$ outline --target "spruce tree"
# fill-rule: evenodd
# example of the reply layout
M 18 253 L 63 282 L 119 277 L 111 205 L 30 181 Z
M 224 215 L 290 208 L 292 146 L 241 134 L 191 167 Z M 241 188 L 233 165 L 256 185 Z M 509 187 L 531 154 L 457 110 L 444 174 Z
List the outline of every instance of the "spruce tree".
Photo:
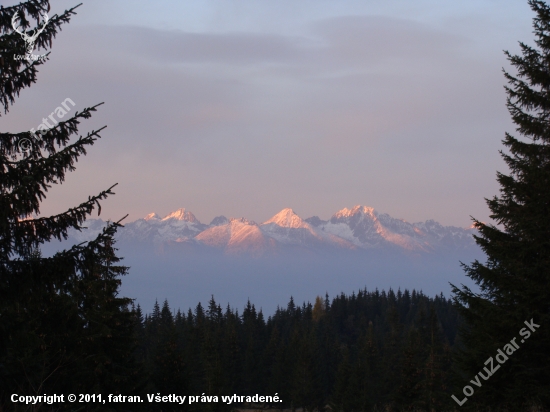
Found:
M 97 105 L 85 109 L 41 132 L 0 133 L 0 410 L 12 410 L 8 394 L 40 395 L 47 393 L 132 393 L 136 371 L 133 361 L 132 314 L 126 309 L 131 300 L 117 297 L 121 277 L 128 269 L 118 264 L 113 237 L 120 223 L 111 223 L 92 241 L 78 245 L 49 257 L 42 257 L 39 247 L 47 241 L 67 239 L 69 229 L 81 229 L 86 219 L 96 209 L 101 210 L 100 202 L 113 193 L 112 187 L 88 199 L 79 205 L 54 216 L 40 216 L 40 206 L 51 186 L 63 183 L 66 173 L 75 170 L 74 164 L 100 136 L 101 128 L 78 138 L 78 128 L 81 121 L 90 118 Z M 50 9 L 48 0 L 30 0 L 11 7 L 0 7 L 0 102 L 4 116 L 21 91 L 36 82 L 39 66 L 47 62 L 48 54 L 37 60 L 18 60 L 17 56 L 26 54 L 26 44 L 12 28 L 12 19 L 18 24 L 19 30 L 28 30 L 34 21 L 43 28 L 35 43 L 39 48 L 47 49 L 61 28 L 75 13 L 75 8 L 52 16 L 44 26 L 44 16 Z
M 188 383 L 186 377 L 186 371 L 183 351 L 178 344 L 178 332 L 175 328 L 174 320 L 167 300 L 165 300 L 161 309 L 160 316 L 155 320 L 158 324 L 157 334 L 155 337 L 157 340 L 152 365 L 153 368 L 152 379 L 156 387 L 155 391 L 164 394 L 176 393 L 180 391 L 184 392 L 188 390 Z M 180 410 L 179 406 L 174 409 Z
M 479 235 L 475 239 L 488 257 L 485 263 L 475 261 L 465 268 L 467 275 L 480 287 L 477 293 L 466 286 L 452 288 L 466 324 L 461 333 L 462 348 L 457 357 L 460 374 L 455 395 L 462 401 L 462 388 L 484 368 L 486 360 L 497 355 L 497 350 L 502 348 L 514 338 L 520 346 L 487 381 L 482 380 L 482 387 L 477 389 L 462 408 L 473 407 L 481 404 L 517 408 L 525 404 L 535 403 L 550 407 L 550 120 L 550 7 L 541 0 L 529 0 L 530 7 L 536 14 L 534 21 L 535 47 L 520 42 L 521 55 L 505 54 L 516 71 L 516 75 L 505 72 L 508 110 L 515 124 L 518 137 L 506 133 L 503 143 L 507 150 L 501 154 L 509 169 L 509 174 L 497 173 L 501 194 L 487 201 L 495 225 L 474 220 Z M 519 331 L 532 321 L 538 326 L 527 341 L 519 335 Z
M 380 396 L 379 383 L 380 370 L 379 366 L 380 360 L 378 351 L 375 340 L 374 329 L 373 323 L 369 322 L 365 337 L 361 345 L 359 354 L 363 381 L 363 391 L 361 398 L 363 410 L 372 410 L 374 405 Z
M 350 352 L 348 347 L 343 344 L 339 354 L 341 358 L 339 361 L 336 373 L 336 377 L 332 395 L 331 409 L 338 411 L 345 412 L 352 410 L 354 399 L 350 398 L 349 391 L 350 381 L 352 377 L 352 363 L 350 360 Z
M 240 375 L 240 368 L 242 367 L 241 356 L 239 345 L 239 318 L 237 314 L 233 312 L 228 303 L 224 316 L 224 329 L 222 349 L 222 356 L 224 360 L 224 369 L 227 382 L 227 393 L 236 393 L 238 378 Z

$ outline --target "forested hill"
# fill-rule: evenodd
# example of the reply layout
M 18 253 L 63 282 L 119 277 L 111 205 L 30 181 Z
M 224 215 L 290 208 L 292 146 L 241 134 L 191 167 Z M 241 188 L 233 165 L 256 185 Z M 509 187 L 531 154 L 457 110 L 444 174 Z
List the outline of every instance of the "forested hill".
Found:
M 371 410 L 375 407 L 391 405 L 396 408 L 416 406 L 430 410 L 449 404 L 451 351 L 455 341 L 459 320 L 452 302 L 442 295 L 432 298 L 416 291 L 369 291 L 365 289 L 349 296 L 342 294 L 332 299 L 317 297 L 314 304 L 296 305 L 292 298 L 286 308 L 278 308 L 275 314 L 267 318 L 248 301 L 242 313 L 228 306 L 225 310 L 212 298 L 205 308 L 199 303 L 194 310 L 172 312 L 166 300 L 162 307 L 156 302 L 152 313 L 144 317 L 139 306 L 133 310 L 137 325 L 138 343 L 137 354 L 144 366 L 144 385 L 148 392 L 219 395 L 278 395 L 284 402 L 276 407 L 302 407 L 320 410 L 327 404 L 338 410 Z M 225 405 L 229 409 L 236 405 Z

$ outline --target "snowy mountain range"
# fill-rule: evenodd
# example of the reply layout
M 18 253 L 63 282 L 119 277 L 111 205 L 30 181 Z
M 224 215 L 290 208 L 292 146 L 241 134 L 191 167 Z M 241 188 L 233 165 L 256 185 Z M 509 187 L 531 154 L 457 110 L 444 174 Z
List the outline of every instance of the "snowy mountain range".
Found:
M 459 251 L 476 247 L 473 237 L 474 229 L 444 226 L 432 220 L 420 223 L 410 223 L 376 211 L 372 208 L 358 205 L 350 209 L 345 208 L 337 212 L 328 220 L 321 220 L 317 215 L 304 220 L 289 208 L 285 208 L 268 220 L 260 224 L 243 218 L 227 218 L 221 215 L 215 218 L 208 224 L 201 223 L 193 213 L 182 208 L 175 211 L 162 218 L 153 212 L 143 218 L 127 224 L 120 230 L 117 236 L 118 241 L 154 245 L 182 245 L 220 251 L 227 255 L 239 255 L 243 254 L 262 255 L 279 252 L 283 250 L 342 250 L 361 251 L 392 250 L 410 252 L 430 253 Z M 77 242 L 92 239 L 106 223 L 101 220 L 89 220 L 87 224 L 88 230 L 70 233 Z

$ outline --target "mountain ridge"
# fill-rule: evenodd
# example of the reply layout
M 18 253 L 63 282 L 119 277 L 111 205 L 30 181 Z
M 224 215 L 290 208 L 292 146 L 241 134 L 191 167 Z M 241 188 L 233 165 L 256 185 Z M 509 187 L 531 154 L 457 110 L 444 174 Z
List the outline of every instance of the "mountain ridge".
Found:
M 442 251 L 453 251 L 475 247 L 473 236 L 475 229 L 444 226 L 433 220 L 415 223 L 410 223 L 402 219 L 397 219 L 366 206 L 356 205 L 350 209 L 344 208 L 336 212 L 327 221 L 315 216 L 303 219 L 290 208 L 284 208 L 269 219 L 260 224 L 243 218 L 227 218 L 223 215 L 215 217 L 210 224 L 201 223 L 193 213 L 183 208 L 178 209 L 162 218 L 155 213 L 151 213 L 142 218 L 124 225 L 117 235 L 117 240 L 124 242 L 136 242 L 153 245 L 179 243 L 184 243 L 233 255 L 250 255 L 257 256 L 272 253 L 277 253 L 284 249 L 295 248 L 313 250 L 399 250 L 410 253 L 436 253 Z M 80 241 L 90 240 L 105 223 L 101 219 L 88 221 L 89 231 L 78 232 L 74 231 L 69 235 Z

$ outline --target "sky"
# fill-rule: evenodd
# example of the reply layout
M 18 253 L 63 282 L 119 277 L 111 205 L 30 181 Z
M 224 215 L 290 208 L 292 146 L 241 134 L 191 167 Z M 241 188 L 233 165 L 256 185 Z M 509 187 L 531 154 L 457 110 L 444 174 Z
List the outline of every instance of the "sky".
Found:
M 37 83 L 23 92 L 8 114 L 0 118 L 0 130 L 14 132 L 35 128 L 68 97 L 76 103 L 73 112 L 105 101 L 93 118 L 82 123 L 81 134 L 107 124 L 102 136 L 61 186 L 52 189 L 40 212 L 45 215 L 58 213 L 117 182 L 116 195 L 103 203 L 102 218 L 116 220 L 129 213 L 128 222 L 154 212 L 162 216 L 183 206 L 205 224 L 220 214 L 263 222 L 287 206 L 304 218 L 316 215 L 325 220 L 340 209 L 360 204 L 411 222 L 434 219 L 445 225 L 470 226 L 470 216 L 489 222 L 489 211 L 483 198 L 498 194 L 496 170 L 507 172 L 499 153 L 505 131 L 514 132 L 505 104 L 503 67 L 511 70 L 502 51 L 519 52 L 518 41 L 533 44 L 532 13 L 525 0 L 421 0 L 413 1 L 239 0 L 155 0 L 87 0 L 54 41 L 50 61 L 41 68 Z M 78 1 L 52 0 L 50 16 L 76 5 Z M 5 7 L 19 2 L 1 0 Z

